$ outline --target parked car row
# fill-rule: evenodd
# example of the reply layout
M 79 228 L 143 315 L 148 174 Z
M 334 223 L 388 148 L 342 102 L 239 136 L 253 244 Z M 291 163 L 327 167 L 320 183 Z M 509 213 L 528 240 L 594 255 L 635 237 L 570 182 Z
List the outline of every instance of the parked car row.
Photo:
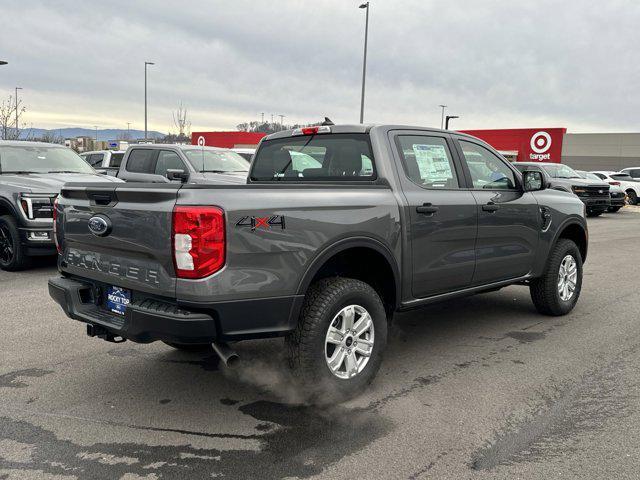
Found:
M 133 145 L 126 152 L 105 150 L 84 153 L 80 156 L 64 146 L 37 142 L 24 142 L 0 141 L 0 269 L 12 271 L 26 268 L 33 257 L 56 254 L 53 236 L 53 202 L 66 182 L 75 182 L 112 184 L 121 182 L 166 183 L 173 182 L 230 184 L 245 183 L 250 163 L 238 154 L 226 149 L 185 145 L 165 145 L 155 144 Z

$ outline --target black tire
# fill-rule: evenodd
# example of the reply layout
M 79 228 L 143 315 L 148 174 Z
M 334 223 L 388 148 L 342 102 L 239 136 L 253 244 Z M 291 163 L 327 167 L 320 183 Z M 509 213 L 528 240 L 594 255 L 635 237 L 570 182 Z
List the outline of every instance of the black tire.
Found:
M 628 199 L 628 203 L 631 205 L 637 205 L 638 203 L 638 197 L 635 191 L 633 190 L 629 190 L 625 193 L 627 193 Z
M 211 344 L 180 344 L 169 342 L 162 342 L 175 349 L 187 352 L 197 352 L 206 351 L 212 349 Z
M 329 403 L 354 397 L 363 391 L 372 381 L 380 367 L 387 341 L 387 319 L 385 309 L 379 295 L 370 285 L 355 279 L 335 277 L 321 280 L 312 285 L 306 295 L 305 300 L 296 330 L 286 338 L 291 366 L 310 393 L 315 403 Z M 326 344 L 327 336 L 330 326 L 345 325 L 338 315 L 343 309 L 354 305 L 366 310 L 372 320 L 373 328 L 373 344 L 368 360 L 357 374 L 349 378 L 339 378 L 329 367 L 326 357 L 333 353 L 328 348 L 341 349 L 345 352 L 347 348 Z M 343 337 L 344 345 L 349 345 L 349 356 L 353 350 L 353 358 L 357 358 L 358 366 L 364 357 L 355 352 L 363 347 L 354 348 L 362 337 L 369 338 L 366 333 L 356 337 L 349 333 Z M 355 326 L 362 317 L 357 311 L 353 321 Z M 349 344 L 350 337 L 355 343 Z
M 530 286 L 530 292 L 532 300 L 537 310 L 544 315 L 555 316 L 560 316 L 569 313 L 574 307 L 577 302 L 581 292 L 583 268 L 581 254 L 576 244 L 572 241 L 568 239 L 560 239 L 552 249 L 548 258 L 543 275 L 541 277 L 531 281 Z M 575 284 L 575 289 L 571 297 L 565 300 L 561 298 L 559 290 L 560 270 L 561 263 L 569 255 L 573 257 L 576 265 L 577 273 Z
M 18 226 L 14 218 L 10 215 L 0 216 L 0 269 L 8 271 L 17 271 L 22 270 L 28 267 L 30 263 L 30 259 L 25 253 L 24 248 L 21 244 Z
M 609 207 L 608 212 L 612 213 L 616 213 L 623 207 L 619 206 L 616 206 L 614 207 Z

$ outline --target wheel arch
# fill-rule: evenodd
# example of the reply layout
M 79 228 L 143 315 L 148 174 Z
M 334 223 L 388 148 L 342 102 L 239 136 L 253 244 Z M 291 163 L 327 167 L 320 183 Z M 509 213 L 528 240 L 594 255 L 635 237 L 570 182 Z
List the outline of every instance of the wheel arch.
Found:
M 4 198 L 0 198 L 0 216 L 9 215 L 13 216 L 17 223 L 20 221 L 16 207 L 10 202 Z
M 381 241 L 368 237 L 358 237 L 340 240 L 325 248 L 310 264 L 302 278 L 297 291 L 298 295 L 304 295 L 312 283 L 317 280 L 334 275 L 350 277 L 365 281 L 371 284 L 381 297 L 389 316 L 397 307 L 401 298 L 401 283 L 398 265 L 391 251 Z
M 554 239 L 552 246 L 556 244 L 560 239 L 565 238 L 574 241 L 579 249 L 583 264 L 586 260 L 588 251 L 588 231 L 585 225 L 580 222 L 572 220 L 569 220 L 563 224 L 558 230 Z

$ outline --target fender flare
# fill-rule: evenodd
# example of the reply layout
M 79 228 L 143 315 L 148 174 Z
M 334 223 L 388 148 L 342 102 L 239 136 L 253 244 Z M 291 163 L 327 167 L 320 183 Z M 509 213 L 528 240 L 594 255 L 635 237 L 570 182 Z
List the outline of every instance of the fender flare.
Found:
M 396 301 L 395 308 L 399 305 L 401 298 L 401 281 L 399 269 L 396 261 L 392 253 L 387 246 L 380 241 L 370 237 L 361 236 L 359 237 L 351 237 L 339 240 L 325 248 L 313 259 L 303 275 L 297 290 L 297 295 L 304 295 L 311 284 L 312 280 L 328 260 L 337 254 L 351 248 L 369 248 L 384 256 L 392 270 L 394 278 Z
M 555 245 L 559 239 L 561 234 L 571 225 L 576 225 L 580 227 L 584 231 L 586 243 L 584 256 L 583 261 L 586 261 L 588 250 L 588 230 L 586 222 L 581 221 L 574 217 L 567 219 L 558 227 L 550 244 L 551 248 Z

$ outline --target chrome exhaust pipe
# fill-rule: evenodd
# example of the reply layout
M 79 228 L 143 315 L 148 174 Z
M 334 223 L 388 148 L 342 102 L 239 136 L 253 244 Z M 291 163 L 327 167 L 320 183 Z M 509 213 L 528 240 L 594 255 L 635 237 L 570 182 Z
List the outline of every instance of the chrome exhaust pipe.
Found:
M 227 343 L 221 342 L 213 342 L 212 347 L 216 353 L 228 368 L 234 368 L 238 364 L 240 359 L 238 355 Z

